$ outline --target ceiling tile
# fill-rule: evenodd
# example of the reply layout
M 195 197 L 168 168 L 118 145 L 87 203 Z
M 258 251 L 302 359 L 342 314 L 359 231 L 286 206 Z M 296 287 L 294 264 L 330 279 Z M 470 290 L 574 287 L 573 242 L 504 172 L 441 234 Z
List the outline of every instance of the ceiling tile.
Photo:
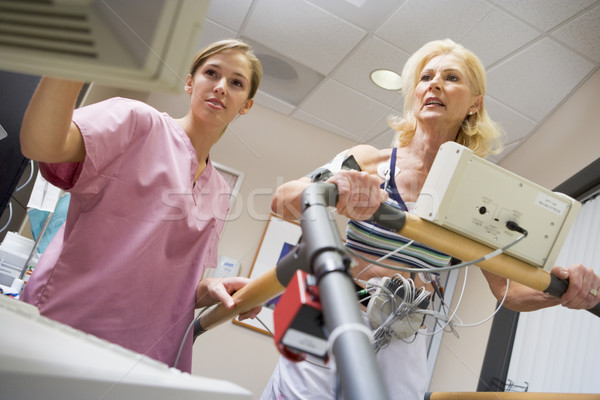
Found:
M 355 141 L 359 143 L 358 139 L 355 135 L 350 132 L 344 130 L 339 127 L 334 125 L 330 123 L 326 120 L 321 119 L 309 113 L 303 111 L 300 109 L 294 112 L 293 117 L 299 120 L 315 126 L 338 135 L 348 138 Z
M 382 131 L 391 129 L 388 122 L 389 118 L 395 116 L 399 115 L 402 113 L 392 110 L 387 110 L 376 122 L 369 131 L 360 136 L 363 138 L 360 143 L 365 143 L 370 142 L 371 139 L 379 135 Z
M 511 58 L 488 71 L 488 94 L 495 99 L 506 104 L 530 118 L 538 122 L 543 120 L 547 114 L 560 104 L 563 100 L 594 68 L 593 64 L 549 39 L 543 39 Z
M 394 139 L 395 131 L 389 127 L 376 136 L 369 140 L 369 144 L 370 144 L 379 149 L 391 148 L 393 139 Z
M 475 23 L 471 26 L 470 30 L 466 33 L 460 43 L 475 53 L 481 60 L 486 67 L 496 62 L 505 57 L 509 54 L 520 48 L 540 35 L 536 30 L 498 8 L 492 8 Z M 497 39 L 502 37 L 502 41 Z
M 525 1 L 521 0 L 489 0 L 493 3 L 519 17 L 536 27 L 544 31 L 548 31 L 592 4 L 598 0 L 529 0 Z
M 262 89 L 259 89 L 256 94 L 254 98 L 256 103 L 268 108 L 286 115 L 290 115 L 294 111 L 296 107 L 295 106 L 285 102 L 280 99 L 262 91 Z
M 361 40 L 366 35 L 365 31 L 346 21 L 307 2 L 298 0 L 256 0 L 255 6 L 251 12 L 251 17 L 243 31 L 243 35 L 264 45 L 278 52 L 323 74 L 327 74 L 336 67 Z
M 215 1 L 211 1 L 207 15 L 208 18 L 232 30 L 237 31 L 241 28 L 243 22 L 249 10 L 253 0 L 219 0 Z
M 585 56 L 591 58 L 595 63 L 600 63 L 600 2 L 597 6 L 567 24 L 551 34 L 564 43 L 572 47 Z
M 499 161 L 526 139 L 600 64 L 600 0 L 441 0 L 425 3 L 421 0 L 213 0 L 211 4 L 199 47 L 224 37 L 240 37 L 250 42 L 257 51 L 280 59 L 264 59 L 265 76 L 255 99 L 255 103 L 361 143 L 368 143 L 380 148 L 389 148 L 393 132 L 387 125 L 387 115 L 402 113 L 402 101 L 398 93 L 383 91 L 371 83 L 369 75 L 374 68 L 389 68 L 399 72 L 409 55 L 429 41 L 448 37 L 472 50 L 482 59 L 488 70 L 488 91 L 486 107 L 492 118 L 503 126 L 506 133 L 507 150 L 491 159 Z M 291 83 L 277 81 L 280 71 L 269 72 L 269 68 L 278 65 L 281 60 L 296 69 L 306 68 L 319 76 L 320 83 L 308 83 L 300 73 L 296 86 L 305 90 L 295 94 Z
M 478 1 L 461 0 L 443 1 L 437 1 L 434 6 L 424 6 L 423 0 L 407 0 L 374 34 L 388 41 L 403 50 L 411 54 L 424 44 L 432 40 L 450 38 L 457 42 L 461 42 L 467 33 L 471 31 L 477 24 L 493 7 L 489 3 Z M 497 40 L 493 40 L 494 46 Z
M 323 120 L 328 121 L 342 130 L 350 133 L 359 141 L 370 138 L 382 129 L 373 130 L 380 124 L 385 124 L 390 111 L 388 107 L 352 89 L 332 80 L 328 80 L 315 91 L 301 106 L 301 110 Z
M 506 145 L 501 153 L 493 155 L 487 156 L 487 160 L 493 163 L 498 164 L 509 154 L 513 151 L 521 144 L 522 144 L 522 141 L 518 141 L 510 144 Z
M 263 68 L 263 75 L 260 86 L 262 91 L 280 99 L 285 102 L 296 106 L 324 79 L 323 75 L 274 51 L 251 40 L 242 37 L 242 39 L 248 42 L 253 48 L 256 55 L 261 61 Z
M 202 32 L 197 48 L 199 50 L 212 43 L 219 40 L 236 37 L 236 32 L 215 23 L 207 18 L 204 23 Z
M 537 122 L 532 120 L 499 102 L 489 96 L 485 96 L 485 107 L 492 120 L 500 124 L 506 135 L 503 139 L 504 145 L 526 138 L 538 124 Z
M 336 80 L 369 96 L 397 110 L 401 110 L 402 104 L 402 97 L 400 93 L 396 91 L 389 91 L 376 86 L 370 79 L 371 72 L 377 69 L 388 69 L 400 73 L 404 64 L 408 58 L 408 54 L 389 44 L 378 38 L 372 37 L 360 44 L 356 50 L 335 72 L 333 76 Z
M 345 19 L 367 30 L 375 28 L 394 10 L 406 0 L 379 0 L 375 1 L 359 0 L 307 0 L 310 2 L 323 9 L 328 11 L 333 14 Z

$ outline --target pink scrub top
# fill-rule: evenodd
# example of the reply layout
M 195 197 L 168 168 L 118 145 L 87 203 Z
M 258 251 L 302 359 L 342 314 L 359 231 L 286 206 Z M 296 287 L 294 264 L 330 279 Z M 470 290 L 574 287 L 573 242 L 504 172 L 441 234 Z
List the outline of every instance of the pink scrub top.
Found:
M 194 179 L 198 164 L 193 146 L 183 129 L 168 115 L 138 101 L 116 98 L 75 110 L 73 119 L 83 136 L 87 156 L 83 163 L 39 164 L 44 176 L 52 183 L 70 192 L 71 199 L 66 222 L 44 253 L 26 286 L 21 299 L 38 307 L 43 315 L 173 366 L 186 330 L 194 317 L 195 289 L 205 269 L 217 265 L 217 245 L 229 208 L 229 186 L 208 159 L 206 169 L 194 184 Z M 192 334 L 187 339 L 177 368 L 187 372 L 191 370 Z

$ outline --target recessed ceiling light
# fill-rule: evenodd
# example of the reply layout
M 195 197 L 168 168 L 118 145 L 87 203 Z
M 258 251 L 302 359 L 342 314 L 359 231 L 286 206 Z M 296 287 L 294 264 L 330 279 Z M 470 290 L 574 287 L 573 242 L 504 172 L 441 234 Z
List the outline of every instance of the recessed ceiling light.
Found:
M 371 72 L 370 79 L 378 86 L 384 89 L 392 91 L 397 91 L 401 89 L 402 85 L 402 79 L 400 75 L 390 70 L 384 69 L 378 69 Z
M 260 60 L 263 67 L 263 72 L 266 78 L 267 77 L 273 78 L 277 80 L 293 82 L 298 79 L 298 74 L 296 70 L 288 63 L 280 58 L 274 56 L 269 54 L 257 54 L 257 56 Z

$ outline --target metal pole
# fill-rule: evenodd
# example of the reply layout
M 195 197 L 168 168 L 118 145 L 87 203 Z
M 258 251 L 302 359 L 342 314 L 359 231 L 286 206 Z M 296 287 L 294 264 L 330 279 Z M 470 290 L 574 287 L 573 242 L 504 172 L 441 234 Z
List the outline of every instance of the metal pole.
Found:
M 388 400 L 389 396 L 376 361 L 374 350 L 360 312 L 353 282 L 348 270 L 349 260 L 344 254 L 343 246 L 330 212 L 327 207 L 335 205 L 337 201 L 337 188 L 330 184 L 317 184 L 307 187 L 302 196 L 303 217 L 301 222 L 306 252 L 313 273 L 317 280 L 323 314 L 334 356 L 344 398 L 351 400 Z

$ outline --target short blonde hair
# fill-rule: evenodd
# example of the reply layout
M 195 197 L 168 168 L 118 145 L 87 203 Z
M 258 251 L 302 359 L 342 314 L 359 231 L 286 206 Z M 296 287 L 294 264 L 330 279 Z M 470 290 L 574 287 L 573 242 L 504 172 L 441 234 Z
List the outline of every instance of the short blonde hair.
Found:
M 246 43 L 237 39 L 226 39 L 220 41 L 214 42 L 198 52 L 194 58 L 190 69 L 190 73 L 193 77 L 198 68 L 202 66 L 206 60 L 212 56 L 228 50 L 237 50 L 244 54 L 250 62 L 251 72 L 250 92 L 248 98 L 249 99 L 253 99 L 259 87 L 263 72 L 261 61 L 256 56 L 249 44 Z
M 464 63 L 473 94 L 485 96 L 486 90 L 486 75 L 484 66 L 477 56 L 471 51 L 449 39 L 430 41 L 414 53 L 407 61 L 403 69 L 402 76 L 403 83 L 402 90 L 404 101 L 403 117 L 392 117 L 389 121 L 391 127 L 398 132 L 392 145 L 402 147 L 408 145 L 414 136 L 417 122 L 413 113 L 413 106 L 416 86 L 418 85 L 421 73 L 426 64 L 434 57 L 452 54 Z M 490 118 L 483 103 L 478 112 L 465 119 L 457 135 L 456 142 L 469 148 L 478 156 L 484 157 L 491 153 L 497 153 L 501 151 L 501 143 L 502 129 Z

